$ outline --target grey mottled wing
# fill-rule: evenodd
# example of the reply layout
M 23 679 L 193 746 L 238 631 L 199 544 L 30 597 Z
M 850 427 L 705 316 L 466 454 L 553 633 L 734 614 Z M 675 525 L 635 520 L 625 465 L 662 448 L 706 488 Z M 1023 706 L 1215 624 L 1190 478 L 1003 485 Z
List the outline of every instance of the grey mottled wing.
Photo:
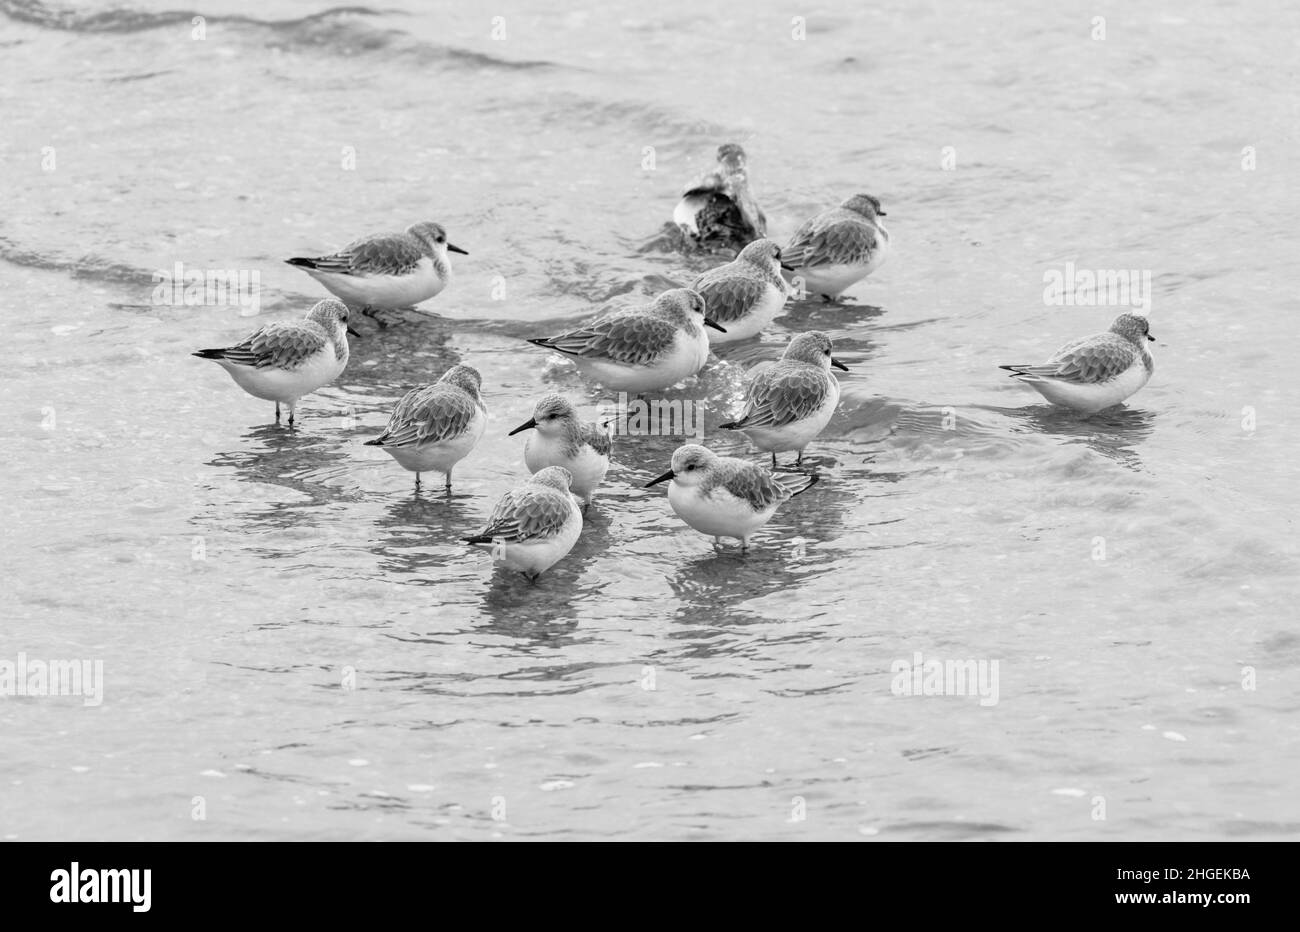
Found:
M 723 324 L 742 319 L 765 294 L 766 282 L 729 273 L 723 273 L 721 268 L 702 274 L 691 287 L 705 298 L 707 318 Z
M 789 243 L 782 251 L 782 261 L 793 268 L 804 268 L 824 265 L 857 264 L 864 262 L 877 247 L 878 237 L 876 227 L 849 211 L 836 211 L 834 216 L 818 216 L 804 223 L 796 232 Z
M 739 463 L 732 464 L 728 463 L 720 486 L 735 496 L 744 499 L 757 511 L 762 511 L 790 497 L 792 492 L 777 481 L 769 471 L 752 463 Z
M 608 455 L 611 448 L 611 441 L 608 433 L 596 424 L 584 421 L 580 426 L 580 439 L 587 444 L 597 453 L 603 455 Z
M 582 357 L 605 357 L 622 363 L 634 365 L 649 365 L 664 354 L 673 345 L 677 330 L 676 326 L 663 318 L 632 309 L 606 314 L 586 326 L 559 335 L 541 342 L 541 344 L 570 355 Z
M 317 270 L 343 274 L 360 275 L 398 275 L 410 273 L 424 256 L 424 252 L 418 241 L 405 234 L 381 234 L 356 240 L 335 254 L 315 259 L 314 263 Z
M 390 416 L 388 427 L 379 439 L 384 446 L 422 445 L 455 438 L 463 434 L 474 417 L 476 405 L 466 393 L 455 386 L 439 383 L 409 392 L 400 400 Z
M 552 536 L 559 532 L 572 513 L 569 495 L 548 489 L 536 487 L 524 487 L 508 491 L 497 504 L 481 536 L 516 542 Z
M 1091 384 L 1105 382 L 1117 377 L 1133 364 L 1137 351 L 1129 341 L 1117 335 L 1108 333 L 1079 339 L 1067 344 L 1057 351 L 1047 363 L 1040 365 L 1015 367 L 1018 373 L 1034 376 L 1047 377 L 1079 384 Z
M 775 428 L 809 417 L 824 404 L 831 390 L 830 377 L 819 368 L 808 366 L 784 366 L 779 363 L 757 375 L 748 386 L 746 407 L 740 419 L 733 424 L 738 428 Z
M 277 367 L 291 370 L 298 367 L 306 360 L 321 351 L 329 341 L 320 326 L 304 321 L 280 321 L 266 324 L 239 344 L 224 350 L 219 358 L 235 364 L 258 368 Z

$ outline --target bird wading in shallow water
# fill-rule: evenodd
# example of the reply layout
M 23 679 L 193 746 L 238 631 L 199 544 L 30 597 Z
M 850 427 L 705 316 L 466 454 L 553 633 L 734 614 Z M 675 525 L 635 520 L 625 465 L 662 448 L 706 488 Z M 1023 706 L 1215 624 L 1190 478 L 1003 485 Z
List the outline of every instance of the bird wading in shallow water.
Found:
M 349 359 L 348 328 L 349 310 L 342 302 L 327 298 L 317 303 L 302 320 L 267 323 L 235 346 L 201 350 L 191 354 L 200 358 L 214 360 L 226 370 L 240 387 L 254 397 L 275 402 L 275 421 L 280 422 L 280 404 L 288 405 L 288 425 L 294 427 L 297 401 L 302 397 L 330 383 L 342 373 Z
M 481 377 L 477 370 L 467 365 L 455 365 L 434 384 L 408 392 L 393 409 L 386 429 L 380 436 L 364 443 L 385 449 L 403 468 L 416 473 L 415 488 L 417 492 L 421 489 L 420 473 L 428 470 L 445 474 L 445 490 L 450 493 L 453 467 L 464 459 L 479 441 L 487 424 L 487 410 L 480 393 Z
M 838 206 L 818 214 L 800 226 L 782 252 L 785 265 L 793 269 L 793 276 L 802 280 L 806 291 L 833 301 L 847 288 L 871 274 L 882 264 L 889 252 L 890 236 L 878 219 L 886 215 L 878 199 L 869 194 L 858 194 L 847 199 Z
M 688 185 L 674 211 L 673 220 L 688 244 L 703 248 L 720 246 L 739 250 L 747 244 L 766 235 L 766 217 L 756 203 L 749 184 L 746 154 L 741 146 L 730 143 L 719 146 L 716 165 L 695 182 Z
M 542 469 L 507 493 L 498 501 L 482 533 L 464 539 L 469 545 L 489 548 L 495 562 L 522 573 L 532 582 L 571 551 L 581 532 L 583 519 L 571 490 L 571 474 L 562 467 L 553 466 Z
M 705 297 L 706 318 L 725 328 L 725 332 L 713 331 L 708 334 L 711 345 L 719 345 L 757 336 L 780 312 L 791 292 L 781 274 L 783 266 L 781 248 L 772 240 L 760 239 L 746 245 L 734 261 L 704 273 L 690 287 Z
M 715 538 L 715 547 L 723 536 L 740 539 L 742 550 L 748 548 L 751 536 L 769 521 L 780 504 L 817 484 L 818 476 L 800 476 L 797 482 L 775 476 L 760 465 L 733 457 L 721 457 L 701 445 L 689 444 L 678 448 L 673 454 L 670 470 L 646 484 L 647 488 L 671 479 L 667 497 L 673 511 L 695 530 Z
M 672 289 L 659 295 L 648 305 L 617 310 L 603 315 L 583 326 L 552 337 L 527 340 L 535 345 L 556 351 L 573 360 L 584 374 L 612 390 L 641 393 L 667 388 L 695 374 L 704 366 L 709 354 L 709 341 L 704 328 L 725 329 L 705 319 L 705 302 L 701 295 L 688 289 Z
M 832 356 L 832 343 L 827 335 L 819 331 L 810 331 L 794 337 L 776 364 L 759 372 L 747 385 L 745 410 L 737 420 L 719 425 L 724 429 L 742 431 L 760 451 L 771 452 L 773 469 L 777 464 L 777 452 L 798 451 L 796 465 L 801 465 L 804 448 L 823 430 L 835 412 L 840 396 L 839 384 L 830 371 L 832 366 L 848 372 L 848 367 Z
M 356 240 L 336 253 L 316 258 L 297 257 L 286 260 L 288 264 L 301 268 L 344 301 L 370 314 L 373 309 L 411 307 L 440 293 L 451 280 L 452 272 L 448 252 L 468 255 L 466 251 L 448 242 L 445 229 L 434 221 L 411 225 L 404 233 L 375 235 Z
M 1077 339 L 1061 347 L 1045 363 L 1037 365 L 1004 365 L 999 368 L 1012 372 L 1013 377 L 1037 390 L 1048 401 L 1086 415 L 1092 414 L 1120 403 L 1145 386 L 1154 371 L 1154 361 L 1146 343 L 1156 340 L 1149 332 L 1149 323 L 1144 316 L 1127 313 L 1119 316 L 1108 331 Z
M 609 434 L 595 423 L 581 421 L 573 405 L 560 394 L 548 394 L 538 401 L 531 418 L 511 431 L 510 436 L 532 429 L 525 446 L 525 462 L 530 472 L 537 473 L 546 467 L 561 466 L 571 474 L 571 491 L 582 500 L 584 514 L 590 505 L 595 491 L 604 478 L 609 467 L 611 442 Z

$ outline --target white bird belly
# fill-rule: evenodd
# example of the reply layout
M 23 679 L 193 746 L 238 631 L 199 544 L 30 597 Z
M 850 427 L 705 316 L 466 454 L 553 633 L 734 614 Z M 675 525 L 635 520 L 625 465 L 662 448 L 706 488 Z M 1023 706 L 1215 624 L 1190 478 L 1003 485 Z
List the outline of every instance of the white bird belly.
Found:
M 481 411 L 477 411 L 462 435 L 445 440 L 419 445 L 383 447 L 399 464 L 409 471 L 418 472 L 433 471 L 447 474 L 458 462 L 466 457 L 478 443 L 485 429 L 487 420 Z
M 700 210 L 707 204 L 708 196 L 697 196 L 682 198 L 676 206 L 673 215 L 673 222 L 687 234 L 698 237 L 699 233 L 696 218 Z
M 728 322 L 718 321 L 726 330 L 725 334 L 708 327 L 707 334 L 710 345 L 718 345 L 751 338 L 757 335 L 770 324 L 784 307 L 786 300 L 786 294 L 773 284 L 766 287 L 763 297 L 752 306 L 743 318 Z
M 836 297 L 849 287 L 864 278 L 880 264 L 874 254 L 869 262 L 861 264 L 841 264 L 800 269 L 796 274 L 803 277 L 805 290 L 813 294 L 820 294 Z
M 669 485 L 668 496 L 670 504 L 676 514 L 689 526 L 706 535 L 717 537 L 732 537 L 744 540 L 768 522 L 776 510 L 776 505 L 762 511 L 757 511 L 744 499 L 738 498 L 725 490 L 715 488 L 707 497 L 696 487 L 686 487 L 674 482 Z
M 538 434 L 529 438 L 525 448 L 525 462 L 530 472 L 535 473 L 548 466 L 559 466 L 568 470 L 573 478 L 570 491 L 588 502 L 595 490 L 603 480 L 609 467 L 609 457 L 596 452 L 588 445 L 582 443 L 576 456 L 570 457 L 565 454 L 565 443 L 559 439 Z
M 570 552 L 579 538 L 583 521 L 576 503 L 570 495 L 571 514 L 557 534 L 547 539 L 521 542 L 500 542 L 480 546 L 490 547 L 494 561 L 516 571 L 537 575 L 547 570 Z
M 583 372 L 606 387 L 617 391 L 642 392 L 668 388 L 696 374 L 704 365 L 708 357 L 708 339 L 702 332 L 694 338 L 681 333 L 676 336 L 671 350 L 652 365 L 629 365 L 604 358 L 572 357 Z
M 314 270 L 307 271 L 334 294 L 353 305 L 368 305 L 385 308 L 408 307 L 435 296 L 445 288 L 450 274 L 445 279 L 435 271 L 432 259 L 426 256 L 419 261 L 414 271 L 403 275 L 384 274 L 380 275 L 350 275 Z
M 791 451 L 801 451 L 823 431 L 832 418 L 838 405 L 840 393 L 837 381 L 821 406 L 810 416 L 779 427 L 745 428 L 741 430 L 759 450 L 772 453 Z
M 1121 403 L 1142 388 L 1150 378 L 1150 373 L 1139 359 L 1119 376 L 1104 383 L 1078 384 L 1050 378 L 1025 380 L 1050 402 L 1069 408 L 1083 414 L 1092 414 Z
M 239 386 L 254 397 L 279 403 L 293 403 L 303 396 L 320 388 L 337 378 L 346 366 L 347 358 L 337 359 L 333 345 L 327 345 L 300 366 L 291 370 L 270 366 L 261 368 L 234 364 L 225 360 L 217 360 Z

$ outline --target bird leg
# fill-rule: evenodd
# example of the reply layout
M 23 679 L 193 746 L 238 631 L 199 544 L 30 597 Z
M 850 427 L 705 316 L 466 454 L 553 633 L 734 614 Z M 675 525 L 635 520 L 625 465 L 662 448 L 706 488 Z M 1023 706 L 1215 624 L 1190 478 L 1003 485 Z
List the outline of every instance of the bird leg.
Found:
M 421 488 L 421 482 L 420 473 L 416 471 L 415 478 L 415 490 L 418 494 Z
M 777 456 L 775 452 L 772 452 L 771 456 L 772 460 L 772 468 L 774 471 L 777 467 Z
M 275 421 L 278 425 L 281 421 L 281 413 L 280 406 L 279 402 L 275 402 Z
M 445 490 L 447 494 L 450 494 L 452 486 L 451 483 L 452 474 L 450 468 L 445 475 Z
M 368 304 L 361 308 L 361 313 L 375 321 L 379 329 L 387 329 L 389 325 L 378 314 L 379 308 Z

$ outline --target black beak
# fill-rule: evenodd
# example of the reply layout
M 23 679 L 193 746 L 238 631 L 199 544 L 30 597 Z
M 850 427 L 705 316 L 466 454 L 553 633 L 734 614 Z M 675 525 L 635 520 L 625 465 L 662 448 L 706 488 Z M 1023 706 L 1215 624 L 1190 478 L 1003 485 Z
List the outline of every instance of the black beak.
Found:
M 675 475 L 671 469 L 645 485 L 645 489 L 651 487 L 665 481 L 673 479 Z
M 786 262 L 782 261 L 780 263 L 780 268 L 786 271 L 793 272 L 797 270 L 796 267 L 790 266 Z
M 535 418 L 530 418 L 528 421 L 509 432 L 508 436 L 512 436 L 526 430 L 536 428 L 537 424 Z
M 846 372 L 850 371 L 848 366 L 832 356 L 831 365 L 836 368 Z
M 351 335 L 360 338 L 361 334 L 355 330 L 354 330 L 350 325 L 346 327 L 346 332 Z
M 447 251 L 465 255 L 469 255 L 466 251 L 459 247 L 449 243 L 448 242 L 447 247 Z
M 882 210 L 877 210 L 878 217 L 879 216 L 887 216 L 887 214 L 884 210 L 880 209 Z
M 720 332 L 725 333 L 727 332 L 725 328 L 710 319 L 706 318 L 704 321 L 705 326 L 710 327 Z
M 1152 342 L 1156 342 L 1156 338 L 1152 335 L 1148 334 L 1147 337 L 1148 341 Z

